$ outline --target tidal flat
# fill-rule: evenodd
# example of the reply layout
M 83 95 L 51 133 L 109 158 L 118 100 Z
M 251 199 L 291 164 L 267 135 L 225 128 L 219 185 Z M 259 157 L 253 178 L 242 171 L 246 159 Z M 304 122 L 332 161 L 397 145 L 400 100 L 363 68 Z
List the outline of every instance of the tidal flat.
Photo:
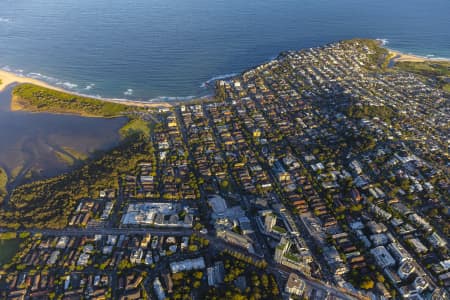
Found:
M 119 130 L 127 123 L 127 118 L 90 118 L 68 115 L 63 115 L 44 113 L 33 113 L 22 111 L 13 112 L 10 108 L 12 85 L 0 93 L 0 168 L 7 172 L 9 188 L 32 179 L 39 179 L 54 176 L 73 167 L 96 152 L 112 148 L 120 142 Z

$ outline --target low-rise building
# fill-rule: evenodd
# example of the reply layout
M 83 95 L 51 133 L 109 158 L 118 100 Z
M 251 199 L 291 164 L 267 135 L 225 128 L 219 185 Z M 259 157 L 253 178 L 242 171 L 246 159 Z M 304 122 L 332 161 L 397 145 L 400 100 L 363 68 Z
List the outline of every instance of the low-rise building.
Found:
M 416 253 L 421 254 L 428 252 L 428 248 L 417 238 L 412 238 L 407 240 Z
M 447 245 L 447 243 L 444 238 L 443 238 L 435 232 L 434 232 L 427 238 L 429 242 L 434 246 L 432 247 L 441 248 L 445 248 Z

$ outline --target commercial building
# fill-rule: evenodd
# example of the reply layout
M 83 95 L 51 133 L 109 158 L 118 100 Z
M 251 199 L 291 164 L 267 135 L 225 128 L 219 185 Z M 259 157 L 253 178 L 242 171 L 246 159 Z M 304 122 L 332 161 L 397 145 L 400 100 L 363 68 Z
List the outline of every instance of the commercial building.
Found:
M 178 213 L 182 210 L 178 204 L 166 203 L 155 203 L 147 202 L 145 203 L 135 203 L 129 205 L 126 213 L 122 218 L 121 223 L 128 226 L 139 225 L 149 226 L 150 225 L 160 227 L 183 227 L 190 228 L 193 224 L 193 215 L 189 213 L 185 214 L 184 218 L 180 219 Z
M 275 251 L 274 260 L 279 263 L 283 260 L 284 256 L 289 250 L 291 246 L 291 242 L 287 239 L 288 238 L 282 237 L 280 242 L 276 248 L 275 247 Z
M 411 261 L 407 261 L 403 263 L 402 263 L 398 270 L 398 274 L 399 276 L 402 280 L 406 280 L 409 276 L 413 274 L 415 270 L 415 266 L 413 265 Z
M 238 246 L 245 249 L 250 253 L 254 253 L 254 248 L 252 242 L 252 240 L 246 236 L 242 235 L 239 234 L 229 230 L 224 229 L 226 230 L 217 230 L 216 235 L 221 238 L 225 240 L 225 241 Z
M 278 263 L 286 266 L 295 270 L 301 271 L 306 274 L 310 274 L 311 270 L 309 264 L 309 256 L 298 255 L 289 252 L 292 244 L 290 240 L 283 236 L 275 249 L 274 260 Z
M 406 261 L 411 260 L 411 256 L 403 246 L 397 243 L 392 243 L 388 245 L 387 248 L 393 256 L 397 261 L 399 264 L 403 263 Z
M 290 273 L 288 280 L 285 287 L 285 292 L 291 294 L 299 296 L 302 296 L 305 290 L 306 285 L 304 281 L 296 274 L 294 273 Z
M 395 261 L 394 259 L 384 246 L 379 246 L 370 250 L 371 254 L 373 255 L 375 259 L 377 264 L 382 268 L 384 268 L 395 265 Z
M 224 278 L 225 271 L 224 266 L 222 261 L 218 261 L 212 266 L 207 268 L 207 272 L 208 284 L 209 286 L 213 286 L 222 283 Z
M 200 258 L 191 259 L 187 259 L 182 261 L 170 263 L 170 268 L 172 273 L 176 273 L 181 272 L 193 270 L 204 269 L 205 267 L 205 262 L 203 257 L 198 257 Z
M 273 227 L 275 226 L 277 220 L 277 216 L 273 213 L 269 213 L 265 215 L 264 219 L 264 223 L 266 232 L 271 232 Z

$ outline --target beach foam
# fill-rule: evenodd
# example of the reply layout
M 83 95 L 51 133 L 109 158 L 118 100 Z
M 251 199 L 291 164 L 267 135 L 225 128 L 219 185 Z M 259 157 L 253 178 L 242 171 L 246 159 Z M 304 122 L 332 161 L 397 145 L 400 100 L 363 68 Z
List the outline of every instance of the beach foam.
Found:
M 398 50 L 390 48 L 385 48 L 387 49 L 391 52 L 395 54 L 397 57 L 393 58 L 397 61 L 408 61 L 412 62 L 433 61 L 450 61 L 450 58 L 442 57 L 437 57 L 433 54 L 423 55 L 419 55 L 408 52 L 402 52 Z
M 448 57 L 437 57 L 437 56 L 433 54 L 429 54 L 422 57 L 426 58 L 427 60 L 436 61 L 450 61 L 450 58 Z
M 63 81 L 56 78 L 39 73 L 35 72 L 31 72 L 27 74 L 24 76 L 28 77 L 44 81 L 49 83 L 50 84 L 54 85 L 61 86 L 65 89 L 73 90 L 77 88 L 78 88 L 78 84 L 67 81 Z M 13 73 L 17 74 L 17 71 Z
M 7 65 L 3 66 L 0 69 L 7 72 L 13 73 L 18 76 L 24 76 L 24 71 L 20 69 L 16 70 L 10 69 L 12 68 Z
M 132 96 L 134 91 L 132 90 L 134 89 L 127 89 L 123 94 L 126 96 Z
M 95 86 L 95 84 L 91 83 L 87 85 L 84 89 L 86 90 L 90 90 L 94 88 Z
M 61 81 L 53 77 L 45 75 L 40 73 L 35 72 L 32 72 L 28 73 L 24 76 L 40 80 L 43 80 L 52 84 L 56 84 Z M 15 71 L 14 73 L 16 73 Z
M 74 89 L 78 87 L 78 85 L 73 83 L 67 82 L 58 82 L 57 85 L 60 85 L 65 87 L 66 88 L 70 89 Z
M 10 23 L 11 21 L 9 18 L 1 17 L 0 18 L 0 23 Z
M 191 100 L 196 98 L 200 98 L 202 97 L 190 96 L 183 96 L 179 97 L 175 96 L 158 96 L 160 97 L 153 98 L 148 101 L 151 102 L 167 102 L 182 101 L 186 101 Z
M 239 75 L 239 73 L 231 73 L 227 74 L 215 76 L 209 79 L 203 83 L 202 83 L 200 87 L 205 88 L 212 83 L 213 83 L 218 80 L 228 79 Z
M 378 38 L 379 39 L 375 39 L 380 42 L 382 46 L 386 46 L 385 45 L 389 44 L 389 40 L 388 39 Z

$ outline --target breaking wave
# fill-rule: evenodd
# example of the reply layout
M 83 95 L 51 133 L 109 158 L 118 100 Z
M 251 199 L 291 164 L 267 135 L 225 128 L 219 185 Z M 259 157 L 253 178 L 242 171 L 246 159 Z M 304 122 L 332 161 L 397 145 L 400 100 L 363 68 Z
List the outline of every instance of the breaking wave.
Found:
M 84 89 L 86 90 L 90 90 L 94 88 L 95 86 L 95 84 L 91 83 L 87 85 Z
M 132 90 L 134 89 L 127 89 L 123 94 L 126 96 L 132 96 L 134 91 Z
M 130 88 L 123 92 L 124 98 L 116 97 L 107 97 L 97 94 L 93 94 L 89 93 L 97 86 L 93 83 L 90 83 L 85 86 L 79 87 L 79 85 L 68 81 L 63 81 L 51 76 L 36 72 L 30 72 L 26 73 L 23 69 L 14 69 L 7 65 L 0 67 L 0 69 L 22 77 L 27 77 L 40 80 L 54 86 L 59 86 L 67 90 L 76 95 L 95 98 L 101 100 L 105 100 L 132 101 L 136 101 L 145 103 L 160 102 L 178 102 L 187 101 L 195 99 L 199 99 L 208 98 L 212 96 L 211 94 L 206 95 L 174 96 L 161 96 L 149 99 L 143 100 L 132 99 L 134 94 L 134 90 Z M 230 77 L 237 76 L 234 74 L 226 74 L 228 75 L 217 76 L 210 79 L 210 81 L 228 78 Z
M 73 83 L 67 82 L 57 82 L 56 84 L 60 86 L 64 86 L 62 87 L 69 89 L 73 90 L 71 89 L 75 89 L 79 86 L 78 85 Z
M 202 83 L 200 87 L 205 88 L 211 84 L 218 80 L 228 79 L 239 75 L 239 73 L 230 73 L 228 74 L 227 74 L 215 76 Z
M 446 57 L 437 57 L 433 54 L 427 54 L 425 55 L 421 54 L 417 54 L 409 52 L 403 52 L 402 50 L 392 49 L 394 48 L 389 48 L 387 49 L 398 51 L 398 52 L 410 55 L 415 55 L 413 56 L 420 57 L 425 59 L 434 60 L 442 60 L 449 61 L 450 59 L 450 58 Z M 381 46 L 385 46 L 391 43 L 390 42 L 388 39 L 381 38 L 375 39 L 380 42 Z
M 149 102 L 168 102 L 181 101 L 185 101 L 192 100 L 196 98 L 200 98 L 202 97 L 192 96 L 183 96 L 179 97 L 175 96 L 158 96 L 160 97 L 153 98 L 148 101 Z
M 78 84 L 73 83 L 68 81 L 63 81 L 56 78 L 39 73 L 33 72 L 25 74 L 26 77 L 35 78 L 33 79 L 41 80 L 53 85 L 61 86 L 66 89 L 73 90 L 77 88 L 78 88 Z M 23 71 L 22 74 L 23 76 Z
M 380 42 L 382 46 L 384 46 L 388 44 L 389 44 L 389 40 L 388 39 L 378 38 L 380 39 L 375 39 Z

